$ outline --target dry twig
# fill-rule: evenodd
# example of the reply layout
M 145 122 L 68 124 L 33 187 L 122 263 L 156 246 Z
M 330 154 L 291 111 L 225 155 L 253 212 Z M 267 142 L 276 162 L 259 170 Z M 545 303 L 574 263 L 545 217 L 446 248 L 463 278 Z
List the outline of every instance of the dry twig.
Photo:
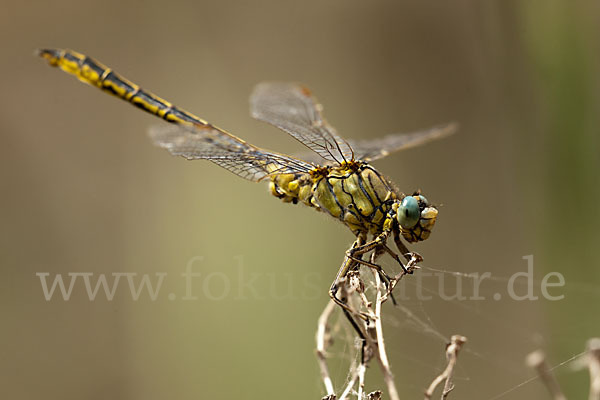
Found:
M 446 399 L 448 395 L 454 388 L 452 381 L 453 372 L 456 364 L 459 351 L 466 342 L 468 338 L 458 335 L 453 335 L 450 342 L 446 348 L 446 357 L 448 361 L 448 364 L 445 370 L 438 376 L 434 379 L 428 388 L 425 393 L 425 400 L 430 400 L 436 388 L 441 382 L 445 381 L 444 387 L 442 392 L 441 399 Z
M 593 338 L 587 341 L 587 348 L 588 366 L 590 374 L 590 387 L 589 400 L 600 400 L 600 338 Z
M 334 395 L 334 389 L 327 365 L 326 358 L 326 351 L 330 341 L 327 336 L 328 332 L 328 326 L 327 322 L 336 306 L 334 302 L 331 300 L 326 307 L 319 318 L 316 340 L 317 346 L 316 352 L 318 360 L 322 379 L 324 383 L 328 397 Z
M 566 400 L 566 398 L 562 392 L 558 383 L 558 382 L 546 360 L 544 352 L 539 350 L 529 354 L 526 359 L 526 362 L 528 366 L 536 370 L 539 376 L 554 400 Z
M 364 393 L 366 367 L 370 360 L 375 356 L 382 371 L 389 395 L 391 400 L 399 400 L 398 392 L 394 381 L 385 347 L 382 324 L 382 305 L 389 297 L 394 288 L 404 275 L 418 269 L 416 264 L 423 259 L 417 253 L 410 253 L 410 259 L 405 270 L 392 279 L 387 288 L 385 288 L 380 275 L 377 271 L 373 271 L 375 282 L 375 307 L 365 292 L 365 286 L 358 271 L 354 272 L 352 267 L 346 277 L 346 281 L 340 286 L 340 290 L 344 292 L 342 297 L 347 299 L 349 311 L 347 315 L 363 339 L 359 348 L 360 355 L 359 362 L 351 365 L 349 378 L 345 388 L 338 400 L 345 400 L 351 393 L 355 393 L 360 400 L 365 398 L 375 400 L 380 399 L 382 394 L 379 390 L 366 395 Z M 335 303 L 331 300 L 320 317 L 316 336 L 317 346 L 317 355 L 322 378 L 327 392 L 326 400 L 336 400 L 333 383 L 327 365 L 327 348 L 330 342 L 328 335 L 328 322 L 335 308 Z M 371 255 L 370 260 L 371 264 L 375 264 L 382 251 L 374 251 Z M 368 316 L 366 321 L 358 315 Z M 359 264 L 355 263 L 353 268 Z
M 398 400 L 399 396 L 395 384 L 391 370 L 385 347 L 382 324 L 382 318 L 381 311 L 383 302 L 387 299 L 389 291 L 388 293 L 382 292 L 382 284 L 381 279 L 378 273 L 374 272 L 377 292 L 376 294 L 375 317 L 376 315 L 375 324 L 376 339 L 378 354 L 378 360 L 380 364 L 388 391 L 391 400 Z M 391 286 L 388 290 L 392 290 Z
M 347 384 L 345 388 L 340 397 L 340 400 L 344 400 L 349 396 L 353 389 L 355 384 L 358 377 L 358 368 L 354 363 L 350 368 L 351 374 Z

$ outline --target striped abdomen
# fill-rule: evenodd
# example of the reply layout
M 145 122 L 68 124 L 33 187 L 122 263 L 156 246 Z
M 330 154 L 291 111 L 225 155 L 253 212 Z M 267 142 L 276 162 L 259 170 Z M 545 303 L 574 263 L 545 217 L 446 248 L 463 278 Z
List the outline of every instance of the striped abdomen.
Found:
M 345 224 L 355 233 L 364 232 L 376 233 L 381 232 L 386 215 L 397 196 L 390 184 L 368 164 L 360 163 L 351 168 L 344 166 L 330 168 L 326 171 L 319 171 L 313 174 L 286 174 L 274 176 L 271 181 L 271 190 L 274 195 L 287 202 L 300 202 L 328 213 Z
M 139 108 L 172 123 L 191 124 L 204 126 L 209 124 L 205 121 L 184 110 L 179 109 L 167 101 L 151 93 L 142 90 L 139 86 L 120 76 L 109 68 L 89 57 L 71 50 L 40 50 L 39 54 L 53 66 L 57 66 L 66 72 L 75 76 L 80 80 L 127 101 Z

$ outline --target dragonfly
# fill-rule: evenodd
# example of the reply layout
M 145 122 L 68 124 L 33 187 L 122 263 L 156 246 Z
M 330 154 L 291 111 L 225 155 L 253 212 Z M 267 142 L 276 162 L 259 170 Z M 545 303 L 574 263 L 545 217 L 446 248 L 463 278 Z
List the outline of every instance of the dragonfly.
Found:
M 450 135 L 456 131 L 458 125 L 451 123 L 412 133 L 394 134 L 371 140 L 346 140 L 323 118 L 321 105 L 306 87 L 297 83 L 265 82 L 257 85 L 250 98 L 251 114 L 253 118 L 266 122 L 286 132 L 311 150 L 311 154 L 299 158 L 257 147 L 143 89 L 94 59 L 75 51 L 63 49 L 42 49 L 37 53 L 52 65 L 88 84 L 94 86 L 170 123 L 152 128 L 149 133 L 154 144 L 188 160 L 208 160 L 245 179 L 256 182 L 267 181 L 271 194 L 287 203 L 302 204 L 329 215 L 348 227 L 356 238 L 347 253 L 329 292 L 330 297 L 347 312 L 351 311 L 344 299 L 338 297 L 340 286 L 352 269 L 361 264 L 375 269 L 388 285 L 391 279 L 380 265 L 362 259 L 363 255 L 372 251 L 388 253 L 407 271 L 400 254 L 409 262 L 411 253 L 401 239 L 411 244 L 429 238 L 439 212 L 419 191 L 409 195 L 398 190 L 394 184 L 375 169 L 370 163 L 397 151 L 413 147 Z M 386 244 L 390 237 L 394 238 L 399 254 Z

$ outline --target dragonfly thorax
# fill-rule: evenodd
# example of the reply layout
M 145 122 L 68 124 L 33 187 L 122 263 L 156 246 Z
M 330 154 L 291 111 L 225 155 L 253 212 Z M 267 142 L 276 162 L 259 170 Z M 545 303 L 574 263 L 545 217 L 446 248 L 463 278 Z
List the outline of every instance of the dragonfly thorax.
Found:
M 435 222 L 438 210 L 429 205 L 425 197 L 418 194 L 407 196 L 396 191 L 392 184 L 367 163 L 356 163 L 352 166 L 344 164 L 336 167 L 319 168 L 309 173 L 279 174 L 271 177 L 270 188 L 272 194 L 286 202 L 301 203 L 326 213 L 339 220 L 347 226 L 356 234 L 363 233 L 377 234 L 386 229 L 398 230 L 409 243 L 427 239 Z
M 355 233 L 364 232 L 376 233 L 382 231 L 384 221 L 394 202 L 398 197 L 390 184 L 368 164 L 364 163 L 357 168 L 349 168 L 344 165 L 336 167 L 320 168 L 305 174 L 281 174 L 273 176 L 270 183 L 271 193 L 286 202 L 291 202 L 295 204 L 299 202 L 323 212 L 327 213 L 345 224 Z

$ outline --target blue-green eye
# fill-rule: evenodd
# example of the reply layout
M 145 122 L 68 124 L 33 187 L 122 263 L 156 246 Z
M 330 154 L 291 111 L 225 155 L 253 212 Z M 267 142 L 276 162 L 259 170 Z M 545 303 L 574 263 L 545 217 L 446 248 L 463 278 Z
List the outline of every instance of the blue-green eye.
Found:
M 401 227 L 405 229 L 409 229 L 415 226 L 419 220 L 420 216 L 420 211 L 417 199 L 412 196 L 406 196 L 402 201 L 400 206 L 398 210 L 397 217 L 399 223 Z

